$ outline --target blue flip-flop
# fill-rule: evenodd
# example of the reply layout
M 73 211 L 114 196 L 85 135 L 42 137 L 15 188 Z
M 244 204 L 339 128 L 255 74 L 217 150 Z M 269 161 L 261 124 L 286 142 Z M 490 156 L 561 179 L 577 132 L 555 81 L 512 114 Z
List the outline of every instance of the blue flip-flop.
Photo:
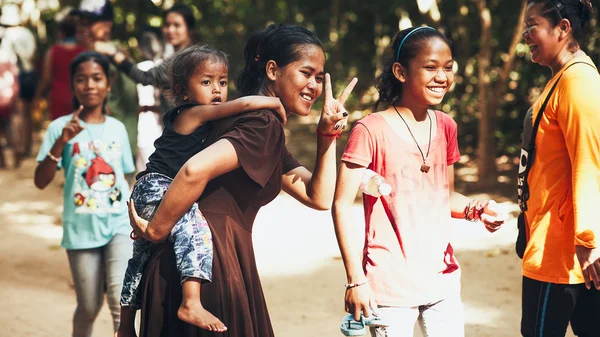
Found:
M 342 320 L 340 327 L 341 332 L 346 336 L 362 336 L 367 333 L 367 329 L 364 322 L 364 318 L 361 314 L 361 321 L 355 321 L 352 314 L 347 314 Z
M 380 316 L 374 315 L 376 314 L 371 314 L 371 316 L 367 317 L 362 316 L 362 319 L 365 325 L 371 327 L 375 328 L 382 327 L 388 327 L 389 325 L 385 319 Z

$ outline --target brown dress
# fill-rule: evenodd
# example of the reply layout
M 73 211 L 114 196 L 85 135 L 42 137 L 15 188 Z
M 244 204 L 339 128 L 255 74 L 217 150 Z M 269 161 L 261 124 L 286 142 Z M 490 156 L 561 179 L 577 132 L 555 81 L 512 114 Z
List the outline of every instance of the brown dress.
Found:
M 143 293 L 140 337 L 206 337 L 210 336 L 235 337 L 270 337 L 274 335 L 255 262 L 252 237 L 252 228 L 257 212 L 279 194 L 283 174 L 299 166 L 297 162 L 286 149 L 283 128 L 272 112 L 264 110 L 244 114 L 215 122 L 211 134 L 207 140 L 208 145 L 224 138 L 232 142 L 242 167 L 215 179 L 207 185 L 198 205 L 208 221 L 212 232 L 214 253 L 212 282 L 202 284 L 201 299 L 203 306 L 221 320 L 229 329 L 224 333 L 213 333 L 182 322 L 177 317 L 177 311 L 181 302 L 181 290 L 179 274 L 176 268 L 172 243 L 164 243 L 156 251 L 146 266 L 140 289 Z

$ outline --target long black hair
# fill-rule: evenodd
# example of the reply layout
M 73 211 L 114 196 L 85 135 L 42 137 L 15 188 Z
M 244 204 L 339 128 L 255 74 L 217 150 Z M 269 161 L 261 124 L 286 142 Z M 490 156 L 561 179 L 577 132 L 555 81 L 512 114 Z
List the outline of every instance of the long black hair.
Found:
M 542 4 L 540 15 L 548 20 L 553 27 L 556 27 L 562 19 L 568 19 L 571 25 L 573 40 L 568 47 L 572 48 L 580 48 L 585 45 L 585 41 L 591 32 L 591 27 L 590 23 L 593 15 L 593 10 L 591 0 L 528 0 L 527 4 Z
M 247 95 L 256 94 L 260 89 L 266 76 L 266 65 L 269 60 L 275 61 L 279 67 L 284 67 L 301 58 L 303 49 L 309 46 L 316 46 L 323 49 L 322 43 L 314 33 L 304 27 L 294 26 L 287 26 L 280 24 L 271 24 L 266 29 L 255 32 L 250 36 L 245 47 L 244 55 L 245 65 L 241 72 L 236 80 L 236 86 L 241 95 Z
M 391 105 L 402 96 L 403 87 L 401 82 L 397 79 L 393 73 L 393 65 L 397 62 L 403 66 L 408 68 L 410 61 L 416 57 L 421 51 L 425 45 L 424 41 L 434 38 L 438 38 L 445 42 L 450 48 L 451 42 L 447 37 L 436 29 L 429 27 L 413 27 L 402 30 L 398 33 L 391 44 L 391 53 L 384 61 L 384 67 L 382 73 L 376 78 L 376 87 L 379 93 L 379 98 L 375 104 L 375 111 L 381 102 L 387 105 Z
M 74 79 L 75 73 L 80 64 L 90 61 L 92 61 L 99 65 L 102 69 L 106 77 L 108 83 L 110 83 L 110 63 L 109 59 L 105 56 L 97 52 L 91 51 L 86 51 L 77 55 L 72 61 L 69 66 L 70 80 L 71 88 L 74 93 Z M 77 99 L 75 93 L 73 96 L 73 103 L 74 109 L 79 109 L 80 103 Z M 102 109 L 103 113 L 107 113 L 106 112 L 107 97 L 105 97 Z

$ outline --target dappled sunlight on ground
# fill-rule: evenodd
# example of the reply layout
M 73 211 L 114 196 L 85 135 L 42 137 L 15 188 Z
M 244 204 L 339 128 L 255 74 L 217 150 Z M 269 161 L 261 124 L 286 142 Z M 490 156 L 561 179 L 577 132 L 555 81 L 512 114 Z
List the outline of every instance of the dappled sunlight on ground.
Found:
M 254 228 L 254 237 L 257 258 L 275 330 L 283 336 L 306 336 L 301 327 L 315 327 L 308 331 L 323 331 L 322 336 L 340 336 L 339 323 L 344 314 L 343 305 L 345 274 L 333 228 L 330 212 L 317 212 L 302 206 L 283 192 L 276 200 L 262 209 Z M 482 224 L 453 219 L 453 242 L 463 274 L 462 281 L 467 336 L 513 337 L 518 335 L 520 296 L 520 262 L 511 249 L 516 233 L 514 216 L 495 234 L 488 233 Z M 357 203 L 352 210 L 358 226 L 364 226 L 362 206 Z M 502 211 L 508 214 L 514 213 L 516 205 L 509 202 L 498 203 Z M 415 336 L 420 336 L 420 332 L 415 328 Z
M 4 305 L 0 307 L 0 324 L 3 328 L 2 336 L 16 336 L 25 335 L 31 337 L 66 336 L 70 334 L 72 314 L 75 306 L 75 297 L 65 251 L 59 246 L 61 237 L 60 216 L 62 208 L 61 178 L 42 191 L 37 190 L 32 183 L 34 163 L 29 159 L 18 172 L 0 171 L 0 236 L 3 240 L 0 246 L 0 297 Z M 315 336 L 332 337 L 343 336 L 339 331 L 340 320 L 344 314 L 343 305 L 345 274 L 333 228 L 330 211 L 312 211 L 283 193 L 278 198 L 259 212 L 254 228 L 254 239 L 257 262 L 276 335 L 287 337 Z M 512 215 L 511 220 L 495 234 L 488 233 L 483 225 L 462 220 L 452 220 L 453 242 L 462 271 L 462 291 L 466 321 L 466 337 L 513 337 L 519 335 L 520 306 L 520 261 L 514 253 L 513 243 L 516 233 L 514 218 L 517 208 L 512 202 L 503 201 L 500 205 L 505 212 Z M 113 331 L 106 304 L 95 323 L 94 336 L 111 336 Z M 356 204 L 352 210 L 357 226 L 363 225 L 362 205 Z
M 32 223 L 40 223 L 35 225 L 25 227 L 17 225 L 13 225 L 12 228 L 15 232 L 20 232 L 20 233 L 48 240 L 55 242 L 61 240 L 62 236 L 62 228 L 58 226 L 54 225 L 49 225 L 45 222 L 50 217 L 33 217 L 21 216 L 22 223 L 27 223 L 27 221 L 32 221 Z M 37 220 L 34 218 L 43 218 Z

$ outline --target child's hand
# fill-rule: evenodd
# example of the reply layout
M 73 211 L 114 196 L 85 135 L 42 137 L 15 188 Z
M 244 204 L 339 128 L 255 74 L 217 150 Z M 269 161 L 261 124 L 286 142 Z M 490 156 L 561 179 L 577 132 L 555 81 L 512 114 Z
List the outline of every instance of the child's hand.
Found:
M 82 110 L 83 110 L 83 106 L 80 106 L 79 109 L 74 112 L 72 118 L 65 126 L 62 131 L 61 137 L 61 141 L 65 144 L 67 143 L 81 132 L 84 128 L 80 123 L 79 116 Z
M 345 293 L 345 311 L 353 315 L 356 321 L 361 321 L 361 314 L 365 317 L 369 317 L 373 314 L 377 315 L 375 311 L 378 307 L 373 294 L 368 283 L 362 285 L 350 288 L 347 289 Z
M 108 42 L 106 42 L 98 41 L 94 43 L 94 50 L 99 53 L 109 56 L 113 56 L 117 52 L 117 48 L 112 44 Z
M 273 109 L 277 114 L 279 116 L 283 126 L 284 125 L 287 123 L 287 113 L 284 107 L 281 102 L 281 100 L 277 97 L 273 97 L 273 99 L 277 101 L 276 103 L 276 107 Z
M 500 210 L 498 205 L 494 200 L 490 200 L 485 207 L 481 215 L 480 219 L 484 224 L 487 230 L 491 233 L 493 233 L 499 229 L 504 223 L 506 219 L 506 215 Z

